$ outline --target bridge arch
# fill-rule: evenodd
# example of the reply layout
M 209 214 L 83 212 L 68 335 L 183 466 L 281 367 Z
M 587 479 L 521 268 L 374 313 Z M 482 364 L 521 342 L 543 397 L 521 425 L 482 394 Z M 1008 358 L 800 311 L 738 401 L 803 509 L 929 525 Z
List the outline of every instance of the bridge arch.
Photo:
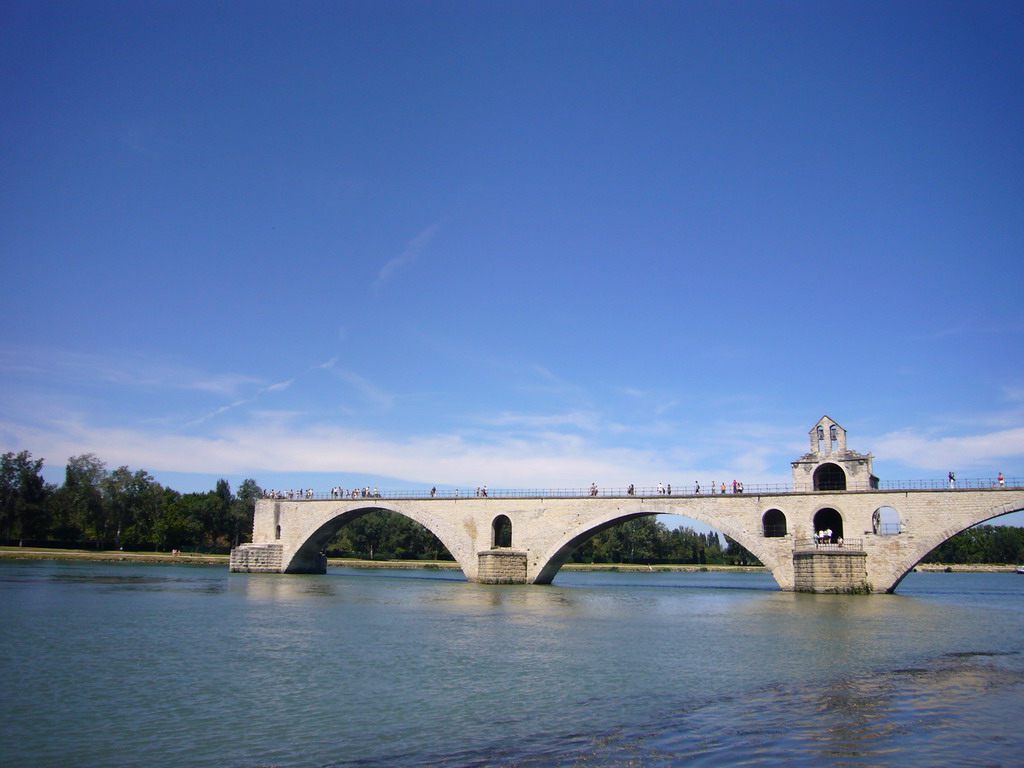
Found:
M 422 513 L 414 504 L 407 508 L 402 504 L 388 503 L 375 498 L 365 506 L 340 506 L 331 508 L 301 530 L 294 533 L 290 539 L 294 546 L 293 554 L 287 561 L 285 572 L 298 573 L 324 572 L 316 567 L 323 557 L 322 552 L 328 541 L 344 526 L 373 511 L 388 511 L 404 516 L 422 525 L 442 542 L 467 576 L 475 572 L 475 560 L 469 560 L 469 553 L 472 549 L 458 533 L 442 522 Z
M 595 535 L 607 529 L 630 520 L 654 515 L 665 514 L 680 516 L 706 524 L 742 545 L 770 571 L 781 588 L 788 588 L 787 579 L 779 577 L 789 563 L 791 550 L 786 540 L 777 538 L 765 539 L 759 527 L 751 530 L 736 526 L 723 516 L 715 516 L 689 505 L 681 509 L 674 508 L 671 502 L 666 500 L 653 510 L 649 504 L 637 503 L 637 507 L 619 509 L 592 520 L 587 524 L 568 533 L 547 550 L 539 559 L 539 568 L 532 583 L 549 584 L 578 547 Z M 713 502 L 713 497 L 707 497 L 707 502 Z
M 914 543 L 907 551 L 905 558 L 891 572 L 891 579 L 883 591 L 892 593 L 909 572 L 933 550 L 949 539 L 967 529 L 996 518 L 1016 512 L 1024 511 L 1024 502 L 1014 500 L 1000 504 L 994 504 L 967 518 L 960 518 L 957 523 L 936 534 L 922 536 L 915 538 Z

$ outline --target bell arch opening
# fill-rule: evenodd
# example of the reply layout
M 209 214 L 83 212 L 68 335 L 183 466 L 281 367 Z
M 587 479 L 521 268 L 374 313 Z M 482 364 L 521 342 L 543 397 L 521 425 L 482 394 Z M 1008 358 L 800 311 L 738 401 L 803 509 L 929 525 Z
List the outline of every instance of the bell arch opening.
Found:
M 872 515 L 872 533 L 879 535 L 896 535 L 902 533 L 904 529 L 900 513 L 895 509 L 888 506 L 884 506 L 875 510 Z
M 494 520 L 492 524 L 492 549 L 512 547 L 512 525 L 510 519 L 505 515 L 498 515 Z
M 846 476 L 845 472 L 839 465 L 832 463 L 826 463 L 821 465 L 814 471 L 813 478 L 814 491 L 843 491 L 847 489 Z
M 831 542 L 835 542 L 844 537 L 842 516 L 838 511 L 832 508 L 824 508 L 815 513 L 813 521 L 813 528 L 816 533 L 820 533 L 824 532 L 825 538 L 825 543 Z
M 762 533 L 765 538 L 784 537 L 788 534 L 786 516 L 780 509 L 770 509 L 763 514 L 762 521 Z

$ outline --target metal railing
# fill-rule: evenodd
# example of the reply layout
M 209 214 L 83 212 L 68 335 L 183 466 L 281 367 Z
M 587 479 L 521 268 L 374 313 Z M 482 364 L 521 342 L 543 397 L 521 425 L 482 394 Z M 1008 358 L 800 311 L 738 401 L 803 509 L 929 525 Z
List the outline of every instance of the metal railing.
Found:
M 753 484 L 733 489 L 732 483 L 727 484 L 725 495 L 721 491 L 721 483 L 711 492 L 711 485 L 701 484 L 699 493 L 691 486 L 635 487 L 631 490 L 627 487 L 598 487 L 595 493 L 591 487 L 549 489 L 484 489 L 444 488 L 433 492 L 429 490 L 388 490 L 370 489 L 365 493 L 360 489 L 340 489 L 340 491 L 315 491 L 307 489 L 275 491 L 273 497 L 268 490 L 263 497 L 285 500 L 315 500 L 404 499 L 408 500 L 429 499 L 448 500 L 474 498 L 576 498 L 585 497 L 653 499 L 715 497 L 726 495 L 776 495 L 830 492 L 881 492 L 935 490 L 1007 490 L 1024 488 L 1024 478 L 1005 478 L 1001 485 L 995 478 L 976 478 L 957 481 L 951 489 L 948 480 L 880 481 L 877 487 L 851 484 L 844 490 L 795 490 L 793 484 Z
M 859 550 L 863 548 L 863 539 L 857 538 L 825 541 L 815 540 L 811 538 L 797 538 L 794 543 L 795 549 L 809 549 L 831 551 L 854 550 Z

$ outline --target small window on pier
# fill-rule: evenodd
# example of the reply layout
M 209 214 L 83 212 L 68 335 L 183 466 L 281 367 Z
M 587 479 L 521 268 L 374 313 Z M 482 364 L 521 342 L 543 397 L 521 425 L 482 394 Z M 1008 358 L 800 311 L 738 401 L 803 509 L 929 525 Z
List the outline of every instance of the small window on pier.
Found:
M 762 520 L 763 536 L 767 538 L 774 537 L 783 537 L 787 535 L 787 523 L 785 515 L 780 509 L 771 509 L 764 513 Z
M 512 525 L 510 519 L 504 515 L 500 515 L 493 520 L 492 529 L 493 534 L 492 543 L 492 548 L 510 548 L 512 545 Z
M 277 524 L 275 534 L 275 539 L 280 539 L 281 537 L 281 526 Z

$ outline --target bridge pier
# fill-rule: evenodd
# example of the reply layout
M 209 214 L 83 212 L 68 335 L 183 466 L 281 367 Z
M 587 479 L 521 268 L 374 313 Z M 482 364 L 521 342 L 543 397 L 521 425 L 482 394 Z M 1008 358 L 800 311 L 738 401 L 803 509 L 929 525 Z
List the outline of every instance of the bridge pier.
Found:
M 277 544 L 244 543 L 230 551 L 229 572 L 250 573 L 283 573 L 283 545 Z
M 492 549 L 478 552 L 478 572 L 475 580 L 480 583 L 493 584 L 527 584 L 527 552 L 508 549 Z
M 867 553 L 862 550 L 838 549 L 810 549 L 795 551 L 793 555 L 794 581 L 794 590 L 800 592 L 823 593 L 867 594 L 873 591 L 867 576 Z

